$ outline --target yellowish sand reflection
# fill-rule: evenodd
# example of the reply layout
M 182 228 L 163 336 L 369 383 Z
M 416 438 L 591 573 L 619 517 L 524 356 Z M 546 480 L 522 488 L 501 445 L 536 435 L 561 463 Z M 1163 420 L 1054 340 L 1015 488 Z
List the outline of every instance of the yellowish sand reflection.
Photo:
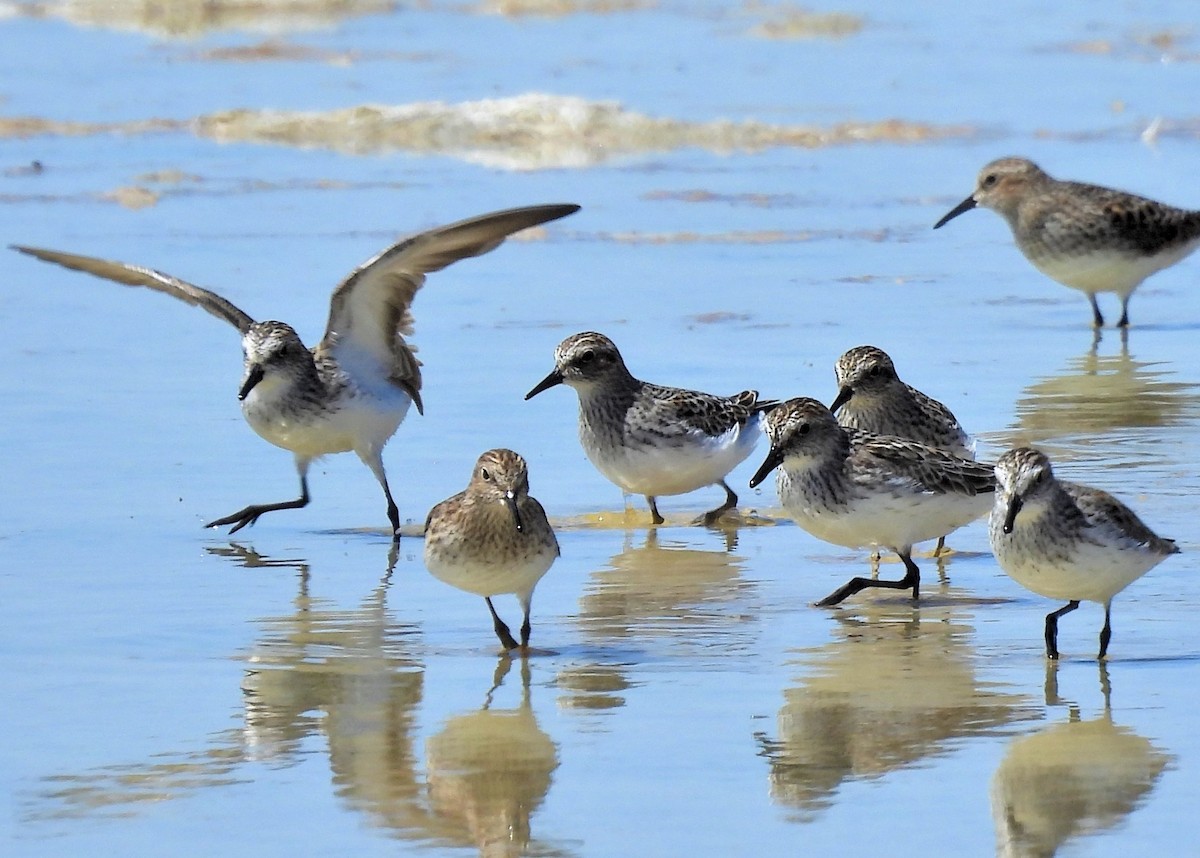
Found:
M 993 778 L 990 794 L 997 839 L 997 854 L 1010 858 L 1048 858 L 1073 839 L 1115 828 L 1146 801 L 1172 758 L 1129 728 L 1115 724 L 1107 701 L 1102 714 L 1092 719 L 1082 719 L 1078 706 L 1070 705 L 1068 719 L 1011 742 Z M 1059 665 L 1048 663 L 1052 686 Z M 1101 664 L 1102 682 L 1107 684 L 1106 667 Z
M 530 703 L 530 676 L 528 660 L 521 660 L 521 696 L 517 708 L 501 709 L 493 704 L 493 697 L 511 667 L 512 659 L 503 655 L 498 666 L 494 688 L 480 709 L 453 717 L 425 743 L 429 800 L 440 833 L 455 842 L 477 846 L 482 857 L 528 855 L 532 837 L 530 820 L 547 795 L 558 761 L 557 746 L 539 726 Z
M 777 736 L 759 735 L 761 753 L 769 760 L 771 797 L 794 812 L 797 821 L 810 821 L 835 801 L 838 788 L 848 780 L 877 778 L 949 751 L 957 740 L 992 733 L 1002 726 L 1037 715 L 1027 699 L 981 682 L 977 675 L 969 612 L 959 606 L 957 593 L 954 603 L 915 608 L 897 600 L 864 605 L 853 618 L 838 615 L 833 642 L 802 654 L 796 663 L 805 670 L 803 680 L 784 691 L 785 701 L 777 716 Z
M 1003 434 L 1010 445 L 1034 444 L 1054 453 L 1053 440 L 1069 438 L 1080 444 L 1090 444 L 1099 436 L 1126 429 L 1177 425 L 1200 417 L 1200 402 L 1195 385 L 1176 380 L 1179 375 L 1170 362 L 1139 361 L 1130 353 L 1127 336 L 1120 336 L 1118 348 L 1101 349 L 1102 341 L 1098 334 L 1088 351 L 1079 357 L 1071 359 L 1064 371 L 1041 378 L 1028 386 L 1016 404 L 1017 423 L 1015 429 Z M 1070 450 L 1061 450 L 1065 455 L 1070 458 Z

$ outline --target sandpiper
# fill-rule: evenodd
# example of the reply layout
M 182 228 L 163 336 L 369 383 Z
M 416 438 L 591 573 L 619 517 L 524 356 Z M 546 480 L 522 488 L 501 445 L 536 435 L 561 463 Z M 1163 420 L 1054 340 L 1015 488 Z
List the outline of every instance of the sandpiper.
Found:
M 558 543 L 540 503 L 529 494 L 527 464 L 522 456 L 508 449 L 492 449 L 479 456 L 467 489 L 434 506 L 426 519 L 424 558 L 427 568 L 438 579 L 463 590 L 484 597 L 493 618 L 495 631 L 505 649 L 527 648 L 530 635 L 530 604 L 534 588 L 560 554 Z M 514 592 L 524 612 L 519 645 L 495 610 L 491 596 Z
M 818 602 L 818 606 L 831 606 L 866 588 L 911 589 L 914 601 L 919 598 L 919 569 L 910 557 L 913 544 L 952 532 L 988 512 L 995 485 L 992 467 L 952 455 L 935 448 L 894 436 L 882 436 L 841 427 L 830 410 L 814 399 L 798 398 L 789 400 L 768 413 L 763 423 L 772 448 L 749 484 L 755 488 L 777 467 L 777 493 L 786 511 L 803 529 L 823 540 L 846 547 L 885 546 L 896 552 L 907 570 L 899 582 L 857 577 Z
M 1105 610 L 1105 621 L 1099 637 L 1099 659 L 1105 658 L 1111 637 L 1111 603 L 1114 596 L 1172 554 L 1180 552 L 1173 540 L 1158 537 L 1124 504 L 1105 491 L 1056 479 L 1048 457 L 1033 448 L 1023 447 L 1005 452 L 995 464 L 997 488 L 989 523 L 990 543 L 1001 568 L 1018 583 L 1043 597 L 1069 600 L 1067 605 L 1045 616 L 1046 657 L 1057 660 L 1057 620 L 1078 607 L 1081 600 L 1101 603 Z
M 684 494 L 711 484 L 725 488 L 726 502 L 701 517 L 705 525 L 714 525 L 724 513 L 737 507 L 738 498 L 725 480 L 726 476 L 751 453 L 758 439 L 761 414 L 776 403 L 759 400 L 757 391 L 749 390 L 727 397 L 643 382 L 630 373 L 612 340 L 592 331 L 566 337 L 555 349 L 555 368 L 525 396 L 526 400 L 551 387 L 564 383 L 575 389 L 579 397 L 579 436 L 586 455 L 603 475 L 627 493 L 645 495 L 655 525 L 665 522 L 655 503 L 658 496 Z
M 329 321 L 323 339 L 311 350 L 305 347 L 293 327 L 278 321 L 257 322 L 223 297 L 167 274 L 139 266 L 51 250 L 20 246 L 12 248 L 40 259 L 131 286 L 147 287 L 195 305 L 236 327 L 242 336 L 244 375 L 238 393 L 245 419 L 262 438 L 293 453 L 300 480 L 301 497 L 291 501 L 252 505 L 204 526 L 233 525 L 230 534 L 256 522 L 266 512 L 304 507 L 310 500 L 306 475 L 312 462 L 325 454 L 354 451 L 375 476 L 384 491 L 394 539 L 400 537 L 399 513 L 386 478 L 381 452 L 413 403 L 422 414 L 420 362 L 405 338 L 413 333 L 412 301 L 427 275 L 464 258 L 481 255 L 495 249 L 512 233 L 572 214 L 580 207 L 566 204 L 533 206 L 494 212 L 421 232 L 392 245 L 351 272 L 332 293 Z
M 995 210 L 1006 219 L 1019 249 L 1036 268 L 1058 282 L 1088 294 L 1096 328 L 1105 323 L 1096 301 L 1097 292 L 1118 293 L 1123 311 L 1118 326 L 1127 327 L 1129 298 L 1139 285 L 1151 275 L 1180 261 L 1200 246 L 1200 211 L 1185 210 L 1129 193 L 1100 186 L 1054 179 L 1026 158 L 1007 157 L 989 163 L 980 171 L 975 191 L 936 223 L 935 229 L 978 205 Z
M 900 380 L 891 357 L 878 347 L 866 345 L 849 349 L 835 363 L 835 373 L 839 390 L 830 408 L 837 416 L 840 426 L 876 434 L 897 436 L 941 449 L 960 458 L 975 459 L 974 448 L 970 438 L 952 412 L 943 404 Z M 944 547 L 944 535 L 939 540 L 933 553 L 940 554 Z

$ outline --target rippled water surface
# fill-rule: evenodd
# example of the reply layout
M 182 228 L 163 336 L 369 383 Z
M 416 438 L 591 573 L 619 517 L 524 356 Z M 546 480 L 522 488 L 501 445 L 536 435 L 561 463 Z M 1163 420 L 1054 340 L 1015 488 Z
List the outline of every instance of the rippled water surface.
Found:
M 1086 300 L 1033 271 L 992 212 L 973 213 L 934 233 L 929 226 L 970 191 L 979 166 L 998 155 L 1027 154 L 1050 171 L 1200 208 L 1200 118 L 1187 95 L 1200 90 L 1200 34 L 1189 2 L 820 5 L 583 0 L 400 3 L 12 1 L 0 5 L 0 194 L 5 240 L 148 264 L 219 291 L 256 318 L 283 318 L 315 342 L 337 280 L 400 234 L 510 205 L 576 201 L 582 212 L 432 276 L 414 305 L 427 415 L 411 414 L 384 454 L 409 535 L 392 554 L 378 485 L 354 457 L 336 455 L 313 468 L 308 508 L 273 514 L 232 538 L 200 526 L 247 503 L 293 496 L 292 457 L 255 437 L 238 412 L 239 346 L 233 330 L 178 302 L 0 252 L 4 481 L 0 611 L 5 855 L 738 855 L 742 854 L 1181 855 L 1194 847 L 1200 747 L 1194 727 L 1200 436 L 1200 263 L 1194 258 L 1150 279 L 1131 301 L 1132 331 L 1093 336 Z M 575 441 L 575 395 L 563 387 L 523 403 L 563 336 L 589 328 L 613 337 L 635 375 L 683 387 L 833 398 L 832 363 L 845 348 L 871 342 L 892 354 L 903 378 L 948 403 L 991 457 L 1013 443 L 1038 443 L 1070 478 L 1111 489 L 1184 549 L 1116 598 L 1110 663 L 1093 661 L 1103 611 L 1088 603 L 1061 623 L 1061 664 L 1043 660 L 1042 620 L 1052 605 L 1001 574 L 980 523 L 953 534 L 949 559 L 924 559 L 921 606 L 893 594 L 864 594 L 831 611 L 808 605 L 868 565 L 868 555 L 820 543 L 780 516 L 773 488 L 747 489 L 759 453 L 732 474 L 745 522 L 714 532 L 688 523 L 720 498 L 715 490 L 662 500 L 663 528 L 592 469 Z M 557 522 L 563 555 L 534 596 L 534 656 L 498 657 L 485 604 L 427 574 L 417 533 L 431 504 L 463 488 L 479 451 L 513 446 L 529 459 L 533 491 Z M 498 598 L 500 614 L 518 620 L 515 600 Z

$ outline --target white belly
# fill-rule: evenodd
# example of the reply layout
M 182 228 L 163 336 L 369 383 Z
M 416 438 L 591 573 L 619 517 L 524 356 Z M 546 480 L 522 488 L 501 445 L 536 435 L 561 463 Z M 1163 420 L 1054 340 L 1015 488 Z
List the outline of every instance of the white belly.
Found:
M 395 432 L 407 413 L 412 400 L 402 391 L 392 387 L 384 396 L 363 393 L 343 396 L 330 407 L 307 410 L 291 406 L 282 391 L 259 390 L 265 385 L 261 383 L 250 392 L 242 405 L 244 417 L 256 433 L 271 443 L 301 456 L 313 458 L 328 454 L 351 451 L 378 451 Z
M 461 556 L 452 561 L 444 559 L 431 552 L 426 553 L 425 562 L 428 569 L 436 578 L 463 591 L 484 597 L 513 593 L 524 602 L 528 601 L 536 585 L 549 569 L 558 555 L 548 548 L 517 560 L 498 562 L 494 560 Z
M 582 439 L 587 456 L 602 474 L 626 492 L 640 495 L 663 496 L 683 494 L 719 482 L 751 454 L 760 434 L 755 420 L 746 427 L 735 427 L 723 435 L 715 437 L 694 436 L 678 446 L 671 445 L 636 447 L 623 446 L 606 450 L 586 438 Z
M 1192 252 L 1197 245 L 1192 243 L 1152 256 L 1135 255 L 1097 249 L 1084 254 L 1058 257 L 1049 256 L 1032 261 L 1039 270 L 1064 285 L 1089 293 L 1113 292 L 1125 297 L 1131 294 L 1143 280 L 1152 274 L 1176 263 Z
M 780 499 L 790 516 L 807 532 L 827 542 L 851 548 L 860 548 L 878 545 L 899 549 L 948 534 L 985 514 L 991 506 L 991 495 L 973 496 L 929 493 L 902 495 L 888 492 L 859 497 L 839 508 L 813 502 L 797 491 L 781 470 L 777 483 Z
M 1085 600 L 1103 604 L 1162 560 L 1162 556 L 1140 548 L 1119 548 L 1080 541 L 1065 552 L 1065 556 L 1049 558 L 1043 553 L 1031 551 L 1012 534 L 996 537 L 993 532 L 993 549 L 1000 567 L 1017 583 L 1037 594 L 1060 601 Z

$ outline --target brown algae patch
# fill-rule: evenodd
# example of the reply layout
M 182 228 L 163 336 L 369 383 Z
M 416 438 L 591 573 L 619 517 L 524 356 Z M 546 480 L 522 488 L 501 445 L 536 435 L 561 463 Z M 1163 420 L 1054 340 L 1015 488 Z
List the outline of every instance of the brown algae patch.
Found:
M 484 0 L 472 8 L 476 13 L 495 15 L 513 18 L 531 17 L 556 18 L 579 14 L 601 15 L 622 13 L 653 8 L 658 5 L 654 0 Z
M 1040 50 L 1046 53 L 1063 53 L 1088 56 L 1103 56 L 1130 61 L 1151 63 L 1168 62 L 1172 63 L 1200 61 L 1200 54 L 1186 46 L 1195 40 L 1190 29 L 1179 28 L 1139 32 L 1128 32 L 1116 38 L 1097 38 L 1050 45 Z
M 71 137 L 113 134 L 136 135 L 186 130 L 190 127 L 188 122 L 175 120 L 155 119 L 121 123 L 105 123 L 56 120 L 30 116 L 6 117 L 0 116 L 0 139 L 25 139 L 37 136 L 50 136 Z
M 746 11 L 766 18 L 750 30 L 751 35 L 762 38 L 784 40 L 814 39 L 818 38 L 839 39 L 858 34 L 865 26 L 865 20 L 858 15 L 836 12 L 817 12 L 791 4 L 772 6 L 754 3 L 746 5 Z
M 101 199 L 114 202 L 128 209 L 135 210 L 155 206 L 159 200 L 159 194 L 143 186 L 121 186 L 101 195 Z
M 891 230 L 880 229 L 876 230 L 735 230 L 713 233 L 703 233 L 691 231 L 661 232 L 624 231 L 618 232 L 598 232 L 593 234 L 592 239 L 622 244 L 645 245 L 701 244 L 708 245 L 762 245 L 803 243 L 818 240 L 864 240 L 877 243 L 890 240 L 895 236 Z
M 277 62 L 312 62 L 339 67 L 349 67 L 356 63 L 366 61 L 409 62 L 430 62 L 438 56 L 428 52 L 367 51 L 352 50 L 346 51 L 330 50 L 274 38 L 269 38 L 254 44 L 234 46 L 223 46 L 194 52 L 188 55 L 189 59 L 200 61 L 244 63 Z
M 330 28 L 345 19 L 393 12 L 397 4 L 391 0 L 165 0 L 161 2 L 113 2 L 109 0 L 45 0 L 41 2 L 16 5 L 17 13 L 29 17 L 61 19 L 75 24 L 112 30 L 141 32 L 163 37 L 192 38 L 214 31 L 289 32 Z
M 323 112 L 238 109 L 203 116 L 194 121 L 195 133 L 223 142 L 253 142 L 327 149 L 359 155 L 398 151 L 447 155 L 494 168 L 520 170 L 586 167 L 642 153 L 697 148 L 721 154 L 758 151 L 778 147 L 816 148 L 861 144 L 912 144 L 974 137 L 978 130 L 971 125 L 941 126 L 896 119 L 840 123 L 832 126 L 784 125 L 748 120 L 722 120 L 699 122 L 650 116 L 627 110 L 616 102 L 532 93 L 514 97 L 461 103 L 427 102 L 404 105 L 366 105 Z
M 801 204 L 801 198 L 794 194 L 760 193 L 718 193 L 701 189 L 689 189 L 679 191 L 657 190 L 644 193 L 641 198 L 648 201 L 672 201 L 694 203 L 720 203 L 735 206 L 749 206 L 757 208 L 777 208 L 794 207 Z
M 34 117 L 0 117 L 0 138 L 113 134 L 130 135 L 186 131 L 220 142 L 243 142 L 326 149 L 352 155 L 375 155 L 396 152 L 445 155 L 492 168 L 514 170 L 583 168 L 641 154 L 695 148 L 725 155 L 785 147 L 812 149 L 863 144 L 915 144 L 976 137 L 978 129 L 971 125 L 936 125 L 899 119 L 840 123 L 830 126 L 773 124 L 752 120 L 718 120 L 702 122 L 650 116 L 628 110 L 614 101 L 591 101 L 577 97 L 533 93 L 513 97 L 457 103 L 425 102 L 402 105 L 364 105 L 321 112 L 238 109 L 203 115 L 191 120 L 148 119 L 121 123 L 74 122 Z

